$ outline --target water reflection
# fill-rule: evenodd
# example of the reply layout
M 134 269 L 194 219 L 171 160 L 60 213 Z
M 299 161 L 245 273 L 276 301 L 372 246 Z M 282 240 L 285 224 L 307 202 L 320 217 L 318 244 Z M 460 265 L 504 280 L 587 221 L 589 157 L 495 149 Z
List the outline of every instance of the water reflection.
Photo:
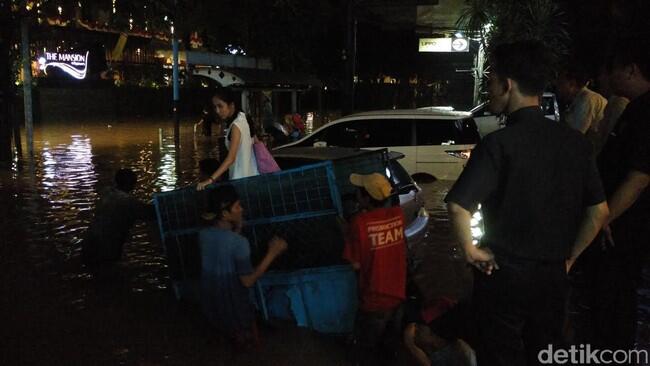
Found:
M 88 293 L 85 285 L 92 277 L 79 262 L 80 243 L 92 216 L 92 211 L 98 199 L 98 192 L 112 184 L 114 172 L 121 167 L 131 168 L 138 174 L 139 180 L 134 195 L 147 202 L 155 192 L 172 190 L 196 179 L 198 159 L 216 150 L 216 139 L 201 137 L 198 145 L 191 127 L 181 129 L 182 150 L 174 147 L 173 128 L 170 122 L 138 120 L 107 124 L 103 123 L 85 123 L 80 125 L 52 124 L 38 126 L 35 131 L 34 159 L 14 159 L 10 171 L 0 172 L 0 204 L 6 204 L 0 214 L 7 237 L 2 241 L 26 249 L 29 261 L 35 266 L 44 268 L 59 280 L 69 283 L 70 291 L 59 296 L 66 297 L 66 302 L 81 308 Z M 158 291 L 166 288 L 166 268 L 159 248 L 155 223 L 135 225 L 130 241 L 125 245 L 124 271 L 136 274 L 130 277 L 129 286 L 134 293 L 149 290 Z
M 51 240 L 54 248 L 68 260 L 75 251 L 75 247 L 80 241 L 81 236 L 87 224 L 87 219 L 80 217 L 79 213 L 91 210 L 96 194 L 93 189 L 97 181 L 97 176 L 92 160 L 92 147 L 91 140 L 87 135 L 73 134 L 70 137 L 70 143 L 53 145 L 48 141 L 42 141 L 40 165 L 41 169 L 36 171 L 37 181 L 37 190 L 41 198 L 47 202 L 43 214 L 46 224 L 42 229 L 46 237 Z M 48 234 L 54 235 L 54 241 Z
M 80 242 L 89 223 L 100 191 L 112 183 L 114 172 L 121 167 L 132 168 L 140 178 L 134 195 L 143 200 L 150 200 L 153 193 L 186 185 L 197 178 L 198 160 L 208 157 L 218 158 L 216 138 L 194 137 L 191 127 L 181 129 L 181 148 L 175 149 L 172 124 L 167 122 L 128 121 L 120 123 L 71 125 L 61 124 L 40 125 L 35 131 L 35 154 L 32 160 L 17 160 L 10 172 L 0 171 L 0 232 L 0 265 L 3 269 L 0 290 L 13 296 L 0 296 L 0 310 L 8 303 L 11 320 L 0 325 L 0 338 L 9 340 L 5 349 L 18 354 L 19 364 L 42 364 L 45 356 L 55 364 L 205 364 L 224 357 L 230 348 L 209 342 L 213 338 L 202 322 L 196 322 L 177 311 L 167 288 L 167 267 L 162 256 L 156 226 L 142 223 L 133 228 L 131 238 L 125 245 L 124 259 L 119 268 L 118 285 L 102 283 L 82 266 L 80 259 Z M 285 355 L 294 354 L 294 349 L 310 349 L 319 364 L 336 364 L 335 358 L 343 359 L 340 349 L 332 344 L 310 343 L 309 333 L 277 333 L 271 348 L 283 350 L 261 358 L 268 364 L 286 364 Z M 199 358 L 187 360 L 190 347 Z M 235 360 L 227 360 L 225 364 L 236 364 Z M 78 344 L 92 347 L 70 347 Z
M 159 131 L 159 144 L 160 142 L 159 150 L 161 155 L 160 162 L 158 169 L 159 177 L 157 182 L 161 192 L 172 190 L 176 188 L 176 149 L 173 135 L 169 136 L 165 136 L 161 128 Z

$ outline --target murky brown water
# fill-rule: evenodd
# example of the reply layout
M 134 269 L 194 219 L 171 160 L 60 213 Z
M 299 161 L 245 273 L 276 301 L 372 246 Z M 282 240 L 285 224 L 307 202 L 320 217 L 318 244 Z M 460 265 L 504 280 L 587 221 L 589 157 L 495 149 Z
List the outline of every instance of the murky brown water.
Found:
M 263 329 L 266 346 L 254 354 L 237 354 L 205 323 L 196 309 L 177 304 L 168 289 L 166 263 L 160 252 L 156 226 L 140 223 L 132 231 L 132 238 L 125 246 L 125 255 L 117 276 L 107 282 L 96 279 L 82 266 L 79 256 L 81 238 L 92 217 L 92 211 L 102 188 L 112 184 L 113 174 L 120 167 L 132 168 L 139 175 L 139 183 L 135 193 L 142 200 L 149 200 L 154 192 L 174 189 L 193 182 L 198 174 L 198 161 L 207 157 L 217 157 L 216 138 L 195 137 L 188 121 L 181 130 L 181 149 L 175 149 L 172 122 L 135 120 L 121 123 L 90 123 L 82 125 L 50 124 L 38 126 L 35 131 L 35 154 L 33 159 L 15 159 L 10 171 L 0 171 L 0 315 L 0 365 L 44 364 L 69 365 L 105 364 L 110 365 L 259 364 L 284 365 L 309 363 L 315 365 L 344 365 L 347 353 L 340 340 L 318 336 L 306 330 L 288 326 Z M 441 200 L 448 186 L 433 183 L 427 186 L 429 209 L 433 216 L 431 243 L 447 243 L 449 233 Z M 422 252 L 434 251 L 446 258 L 458 257 L 447 244 L 430 246 Z

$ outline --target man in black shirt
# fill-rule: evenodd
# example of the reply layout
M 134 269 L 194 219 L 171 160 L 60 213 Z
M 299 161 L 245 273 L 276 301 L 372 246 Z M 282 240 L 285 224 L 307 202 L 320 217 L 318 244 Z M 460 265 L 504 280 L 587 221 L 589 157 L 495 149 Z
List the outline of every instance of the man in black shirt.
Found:
M 647 188 L 650 181 L 650 55 L 648 50 L 650 45 L 632 41 L 619 44 L 613 62 L 611 85 L 615 92 L 631 100 L 611 134 L 599 158 L 599 166 L 610 209 L 610 216 L 604 230 L 604 239 L 610 243 L 599 265 L 596 282 L 597 290 L 595 333 L 597 345 L 614 349 L 630 349 L 634 346 L 636 323 L 636 289 L 643 265 L 647 258 L 650 233 L 650 193 Z
M 454 232 L 465 251 L 467 260 L 482 272 L 475 275 L 474 300 L 477 309 L 475 322 L 478 364 L 487 366 L 540 364 L 539 351 L 558 341 L 562 328 L 567 285 L 566 272 L 599 231 L 609 212 L 589 143 L 578 131 L 545 119 L 539 103 L 549 73 L 547 52 L 539 42 L 525 41 L 497 46 L 492 56 L 492 67 L 488 87 L 491 112 L 508 114 L 506 127 L 488 135 L 476 146 L 466 167 L 446 198 Z M 482 204 L 485 232 L 479 246 L 473 246 L 470 228 L 471 213 L 477 209 L 478 204 Z

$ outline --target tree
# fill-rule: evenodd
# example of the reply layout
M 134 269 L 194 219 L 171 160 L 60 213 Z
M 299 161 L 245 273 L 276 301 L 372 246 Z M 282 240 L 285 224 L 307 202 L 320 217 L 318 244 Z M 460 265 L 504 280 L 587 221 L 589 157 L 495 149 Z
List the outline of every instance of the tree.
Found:
M 566 18 L 561 8 L 552 0 L 469 0 L 458 21 L 459 28 L 465 30 L 467 34 L 480 39 L 483 45 L 488 51 L 495 45 L 522 40 L 539 40 L 549 49 L 555 61 L 559 61 L 568 54 L 570 39 L 567 29 Z
M 466 6 L 457 22 L 458 28 L 464 30 L 467 35 L 480 41 L 481 45 L 476 65 L 475 75 L 474 104 L 478 103 L 482 91 L 485 87 L 484 72 L 489 70 L 489 59 L 483 56 L 485 51 L 490 52 L 493 47 L 499 44 L 514 42 L 520 40 L 539 40 L 550 50 L 552 63 L 551 69 L 557 72 L 557 66 L 568 54 L 570 38 L 566 29 L 567 25 L 565 15 L 561 8 L 552 0 L 466 0 Z

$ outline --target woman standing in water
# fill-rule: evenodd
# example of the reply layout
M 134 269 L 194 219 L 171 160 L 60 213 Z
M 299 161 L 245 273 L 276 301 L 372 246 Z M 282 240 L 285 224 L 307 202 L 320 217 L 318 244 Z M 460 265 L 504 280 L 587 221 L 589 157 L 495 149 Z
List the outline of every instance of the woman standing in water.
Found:
M 235 95 L 230 88 L 221 88 L 217 90 L 212 99 L 217 114 L 227 125 L 225 144 L 229 152 L 217 170 L 211 174 L 209 178 L 201 182 L 197 186 L 197 190 L 202 190 L 207 186 L 215 182 L 229 169 L 229 179 L 237 179 L 257 175 L 259 174 L 253 150 L 254 136 L 244 113 L 239 110 L 235 101 Z

